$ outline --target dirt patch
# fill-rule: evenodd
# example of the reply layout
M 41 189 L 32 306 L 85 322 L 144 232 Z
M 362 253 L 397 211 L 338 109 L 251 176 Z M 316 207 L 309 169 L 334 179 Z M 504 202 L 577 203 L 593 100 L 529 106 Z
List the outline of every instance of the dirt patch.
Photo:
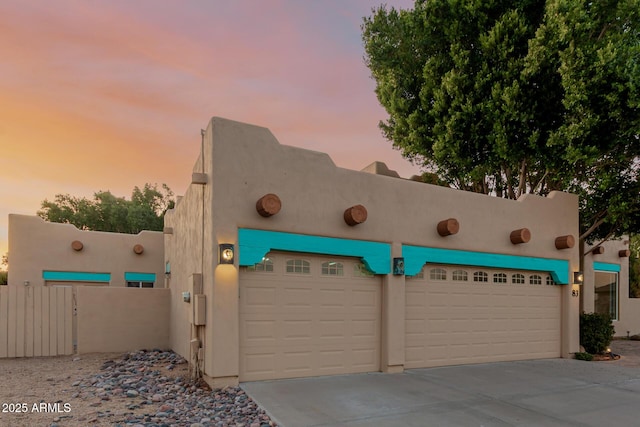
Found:
M 15 427 L 49 426 L 53 424 L 60 426 L 112 426 L 113 420 L 134 412 L 147 412 L 152 408 L 146 407 L 132 410 L 127 408 L 131 401 L 125 397 L 113 396 L 108 400 L 103 400 L 98 397 L 83 395 L 73 384 L 98 373 L 105 362 L 120 359 L 123 353 L 102 353 L 69 356 L 7 359 L 0 359 L 0 372 L 2 376 L 0 391 L 0 426 Z M 153 367 L 167 376 L 187 375 L 187 365 L 180 365 L 170 372 L 162 366 Z

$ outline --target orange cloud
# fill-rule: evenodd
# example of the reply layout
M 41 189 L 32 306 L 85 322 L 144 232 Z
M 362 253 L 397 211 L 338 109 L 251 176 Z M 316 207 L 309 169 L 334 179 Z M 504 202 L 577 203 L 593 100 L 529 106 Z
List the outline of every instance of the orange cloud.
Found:
M 61 0 L 55 2 L 25 1 L 0 3 L 0 51 L 4 52 L 0 70 L 0 227 L 0 253 L 6 245 L 6 217 L 9 212 L 35 213 L 42 199 L 62 193 L 90 196 L 94 191 L 108 190 L 127 197 L 133 186 L 151 182 L 166 183 L 179 195 L 186 187 L 199 149 L 200 131 L 214 115 L 269 127 L 282 143 L 327 152 L 338 166 L 358 169 L 375 160 L 382 160 L 405 176 L 418 170 L 402 159 L 381 136 L 376 124 L 386 116 L 377 103 L 368 71 L 363 63 L 359 35 L 360 17 L 370 13 L 371 3 L 367 0 L 308 2 L 289 1 L 179 2 L 137 2 Z M 388 1 L 404 6 L 411 0 Z

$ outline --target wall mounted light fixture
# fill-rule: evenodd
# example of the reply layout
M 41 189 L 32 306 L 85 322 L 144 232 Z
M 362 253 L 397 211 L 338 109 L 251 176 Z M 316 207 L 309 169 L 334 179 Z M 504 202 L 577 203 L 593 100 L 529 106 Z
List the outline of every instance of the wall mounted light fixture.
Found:
M 219 244 L 219 264 L 234 264 L 234 244 Z
M 573 284 L 580 285 L 582 285 L 584 281 L 584 277 L 583 272 L 579 271 L 577 271 L 573 273 Z
M 398 258 L 393 258 L 393 274 L 396 275 L 404 275 L 405 273 L 405 269 L 404 258 L 402 257 L 396 257 Z

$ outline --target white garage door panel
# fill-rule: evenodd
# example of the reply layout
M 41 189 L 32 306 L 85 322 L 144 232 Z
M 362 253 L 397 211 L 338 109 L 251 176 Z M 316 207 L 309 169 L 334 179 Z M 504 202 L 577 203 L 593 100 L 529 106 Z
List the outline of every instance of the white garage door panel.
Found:
M 473 272 L 479 269 L 468 268 L 470 282 L 451 281 L 451 271 L 458 268 L 448 268 L 446 280 L 438 281 L 429 279 L 429 267 L 425 269 L 425 278 L 408 279 L 406 283 L 405 368 L 414 368 L 497 361 L 560 357 L 560 312 L 561 286 L 521 284 L 511 283 L 511 272 L 508 271 L 509 283 L 491 283 L 493 273 L 487 269 L 489 282 L 481 283 L 473 282 Z M 529 272 L 520 272 L 528 278 Z
M 353 277 L 353 264 L 359 261 L 345 258 L 331 258 L 342 263 L 344 267 L 343 276 L 321 276 L 321 266 L 328 258 L 296 254 L 277 253 L 268 255 L 274 264 L 272 272 L 240 271 L 240 380 L 244 381 L 378 371 L 380 367 L 381 290 L 380 279 L 376 277 Z M 301 259 L 309 260 L 311 272 L 307 275 L 285 273 L 286 259 Z

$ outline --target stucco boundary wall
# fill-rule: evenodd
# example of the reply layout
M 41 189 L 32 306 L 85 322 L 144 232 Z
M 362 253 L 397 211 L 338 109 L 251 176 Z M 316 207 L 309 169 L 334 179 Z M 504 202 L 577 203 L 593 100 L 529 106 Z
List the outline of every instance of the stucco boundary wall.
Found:
M 121 352 L 155 348 L 165 350 L 170 348 L 169 337 L 170 289 L 136 288 L 76 287 L 77 309 L 77 353 L 106 352 Z

